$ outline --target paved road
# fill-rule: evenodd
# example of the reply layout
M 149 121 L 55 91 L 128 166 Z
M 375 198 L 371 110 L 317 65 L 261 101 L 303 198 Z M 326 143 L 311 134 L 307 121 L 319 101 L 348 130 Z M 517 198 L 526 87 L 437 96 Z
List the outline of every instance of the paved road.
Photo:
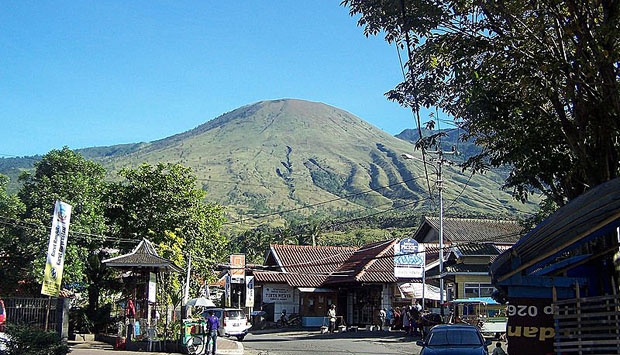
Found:
M 358 354 L 362 355 L 369 354 L 419 354 L 420 348 L 414 343 L 418 338 L 404 336 L 404 332 L 350 332 L 330 334 L 321 334 L 317 331 L 290 331 L 290 332 L 250 334 L 243 340 L 244 354 L 251 355 L 289 355 L 312 354 Z

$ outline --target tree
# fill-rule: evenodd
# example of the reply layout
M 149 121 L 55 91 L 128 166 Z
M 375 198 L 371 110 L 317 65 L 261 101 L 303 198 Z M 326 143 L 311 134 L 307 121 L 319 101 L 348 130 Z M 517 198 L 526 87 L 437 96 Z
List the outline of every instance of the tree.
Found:
M 105 246 L 105 238 L 103 234 L 106 228 L 102 198 L 107 186 L 104 180 L 105 170 L 101 165 L 84 159 L 80 154 L 65 147 L 61 150 L 52 150 L 36 163 L 34 172 L 26 172 L 19 177 L 22 186 L 17 195 L 24 205 L 24 209 L 20 219 L 25 228 L 20 228 L 12 244 L 14 247 L 10 256 L 17 267 L 16 274 L 30 288 L 24 291 L 31 294 L 39 294 L 40 286 L 49 239 L 54 202 L 59 199 L 73 206 L 72 210 L 63 276 L 64 285 L 84 285 L 91 284 L 89 269 L 89 255 Z M 98 287 L 94 286 L 90 290 L 97 291 Z
M 620 2 L 603 0 L 565 1 L 496 1 L 366 0 L 346 0 L 341 3 L 349 7 L 351 15 L 361 15 L 358 22 L 367 36 L 385 33 L 385 40 L 407 50 L 406 79 L 386 95 L 417 113 L 420 108 L 434 106 L 453 116 L 466 133 L 463 138 L 473 137 L 484 151 L 467 161 L 465 166 L 479 172 L 490 166 L 508 165 L 512 169 L 504 187 L 513 189 L 514 196 L 522 200 L 539 190 L 551 201 L 561 206 L 591 187 L 618 176 L 620 164 L 620 97 L 618 92 L 620 47 L 616 44 L 620 34 Z
M 19 279 L 18 274 L 14 272 L 15 265 L 20 265 L 19 261 L 13 258 L 17 251 L 15 241 L 18 229 L 20 225 L 18 218 L 23 211 L 23 205 L 15 195 L 8 194 L 7 189 L 9 178 L 0 174 L 0 244 L 3 248 L 0 252 L 0 280 L 3 280 L 0 284 L 0 295 L 12 294 L 16 290 Z
M 110 190 L 108 216 L 113 222 L 113 232 L 116 237 L 123 240 L 134 240 L 136 244 L 124 245 L 124 251 L 128 251 L 143 238 L 147 238 L 164 252 L 161 256 L 173 261 L 183 268 L 189 252 L 192 256 L 192 272 L 199 279 L 205 280 L 211 277 L 214 265 L 224 257 L 225 238 L 219 233 L 224 220 L 222 207 L 204 202 L 207 193 L 197 187 L 196 178 L 190 168 L 177 164 L 166 164 L 160 163 L 156 165 L 143 164 L 136 168 L 128 168 L 121 170 L 120 174 L 125 180 L 114 184 Z M 169 285 L 176 285 L 172 281 Z

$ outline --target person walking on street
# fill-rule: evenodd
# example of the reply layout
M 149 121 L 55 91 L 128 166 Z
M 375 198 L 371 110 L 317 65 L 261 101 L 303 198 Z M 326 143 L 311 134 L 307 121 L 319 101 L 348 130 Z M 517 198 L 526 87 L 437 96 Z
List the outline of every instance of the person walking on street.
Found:
M 332 304 L 329 309 L 327 315 L 329 319 L 329 332 L 333 334 L 336 326 L 336 309 L 335 304 Z
M 206 321 L 207 325 L 207 346 L 208 346 L 211 342 L 211 351 L 212 355 L 216 354 L 217 341 L 218 331 L 220 325 L 219 323 L 220 321 L 218 317 L 214 315 L 214 311 L 209 309 L 208 313 L 209 315 Z M 209 353 L 209 348 L 207 347 L 207 354 Z
M 501 342 L 497 342 L 496 344 L 496 348 L 493 350 L 492 355 L 506 355 L 506 352 L 502 349 L 502 345 Z
M 386 323 L 386 310 L 382 308 L 382 309 L 379 310 L 378 317 L 378 323 L 379 329 L 377 330 L 383 330 Z
M 407 336 L 410 332 L 410 317 L 409 310 L 408 306 L 404 306 L 402 312 L 402 319 L 403 327 Z

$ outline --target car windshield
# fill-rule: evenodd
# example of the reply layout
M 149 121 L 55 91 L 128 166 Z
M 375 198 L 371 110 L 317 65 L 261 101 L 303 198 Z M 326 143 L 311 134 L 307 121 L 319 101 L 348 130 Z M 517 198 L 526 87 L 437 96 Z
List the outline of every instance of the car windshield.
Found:
M 227 313 L 227 317 L 233 319 L 238 319 L 245 318 L 245 315 L 243 311 L 241 310 L 229 310 L 225 313 Z
M 431 346 L 444 346 L 465 345 L 469 346 L 474 345 L 478 346 L 482 345 L 481 339 L 475 331 L 459 330 L 440 330 L 431 332 L 429 336 L 428 345 Z

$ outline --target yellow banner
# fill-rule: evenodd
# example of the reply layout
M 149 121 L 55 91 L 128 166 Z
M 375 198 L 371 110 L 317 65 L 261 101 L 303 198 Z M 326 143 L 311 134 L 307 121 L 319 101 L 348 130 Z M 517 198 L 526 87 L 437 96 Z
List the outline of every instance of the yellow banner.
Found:
M 62 276 L 64 265 L 64 259 L 67 241 L 70 218 L 72 206 L 66 203 L 60 201 L 56 201 L 53 215 L 51 232 L 47 255 L 41 294 L 52 296 L 58 296 L 61 289 Z

